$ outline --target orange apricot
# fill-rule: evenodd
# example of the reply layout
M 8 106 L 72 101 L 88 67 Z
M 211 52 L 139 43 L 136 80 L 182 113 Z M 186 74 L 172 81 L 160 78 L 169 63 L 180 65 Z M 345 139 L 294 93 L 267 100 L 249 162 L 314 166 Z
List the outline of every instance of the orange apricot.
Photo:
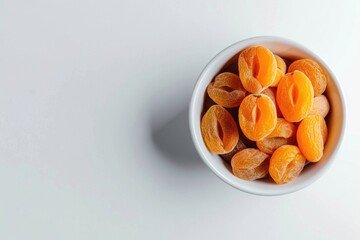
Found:
M 281 112 L 276 101 L 276 96 L 277 88 L 273 87 L 268 87 L 270 88 L 267 88 L 260 93 L 267 95 L 273 102 L 276 108 L 276 112 L 278 117 L 282 117 L 282 116 Z
M 301 60 L 294 61 L 289 67 L 288 72 L 292 72 L 296 70 L 302 71 L 310 80 L 314 89 L 314 96 L 316 96 L 320 95 L 325 91 L 327 84 L 327 79 L 326 75 L 324 71 L 318 63 L 313 60 L 309 59 L 299 59 Z
M 325 95 L 320 95 L 316 97 L 315 96 L 313 106 L 309 114 L 309 115 L 313 115 L 318 114 L 322 116 L 324 118 L 326 117 L 330 109 L 330 105 L 328 100 Z
M 324 147 L 327 137 L 328 132 L 325 120 L 321 115 L 315 114 L 317 115 L 310 115 L 303 119 L 299 125 L 297 132 L 297 139 L 298 145 L 302 153 L 308 161 L 312 162 L 316 162 L 320 160 L 323 154 Z
M 244 88 L 248 91 L 252 93 L 259 93 L 265 88 L 269 86 L 274 82 L 276 75 L 276 71 L 277 67 L 276 60 L 273 54 L 270 50 L 265 47 L 261 46 L 256 46 L 254 47 L 250 47 L 242 51 L 239 56 L 238 64 L 240 79 Z
M 267 96 L 263 94 L 250 94 L 244 98 L 240 106 L 238 115 L 239 123 L 241 129 L 245 136 L 249 139 L 254 141 L 258 141 L 264 138 L 272 132 L 276 125 L 277 119 L 275 106 L 271 99 Z
M 269 155 L 262 152 L 257 149 L 252 148 L 248 148 L 238 152 L 238 153 L 234 155 L 231 161 L 232 170 L 234 175 L 242 179 L 248 180 L 252 181 L 258 179 L 263 178 L 268 175 L 269 161 Z
M 274 54 L 276 61 L 277 65 L 276 76 L 274 82 L 269 86 L 274 87 L 276 87 L 283 76 L 285 75 L 286 71 L 286 64 L 284 60 L 279 56 Z
M 207 88 L 207 92 L 209 96 L 213 101 L 219 105 L 224 107 L 231 108 L 239 106 L 241 102 L 245 96 L 246 90 L 242 86 L 238 75 L 228 72 L 218 74 L 215 78 L 214 81 L 209 84 Z
M 234 120 L 229 112 L 224 108 L 218 105 L 214 105 L 203 115 L 201 123 L 201 130 L 204 141 L 207 147 L 211 152 L 219 154 L 223 154 L 232 151 L 238 142 L 239 136 L 237 126 Z
M 267 137 L 278 137 L 289 138 L 295 135 L 296 131 L 296 126 L 292 123 L 287 121 L 283 118 L 278 118 L 277 121 L 276 125 L 274 129 Z
M 277 90 L 276 99 L 280 109 L 284 117 L 288 121 L 293 122 L 297 122 L 301 120 L 306 116 L 307 116 L 311 109 L 312 108 L 314 95 L 313 88 L 309 79 L 305 74 L 299 71 L 295 70 L 294 72 L 286 74 L 279 83 Z
M 293 145 L 296 143 L 296 139 L 294 137 L 288 138 L 278 137 L 274 137 L 268 138 L 268 137 L 256 142 L 256 144 L 259 150 L 267 154 L 273 154 L 274 151 L 278 148 L 284 145 Z
M 296 128 L 294 124 L 290 122 L 289 122 L 282 118 L 278 118 L 276 126 L 274 130 L 265 138 L 261 140 L 256 142 L 257 147 L 263 152 L 268 154 L 272 154 L 276 149 L 283 145 L 291 145 L 296 143 L 295 132 L 296 134 Z
M 269 172 L 270 175 L 277 184 L 282 184 L 287 183 L 295 179 L 300 173 L 304 167 L 305 163 L 305 158 L 301 153 L 298 147 L 291 145 L 283 145 L 275 150 L 270 159 Z

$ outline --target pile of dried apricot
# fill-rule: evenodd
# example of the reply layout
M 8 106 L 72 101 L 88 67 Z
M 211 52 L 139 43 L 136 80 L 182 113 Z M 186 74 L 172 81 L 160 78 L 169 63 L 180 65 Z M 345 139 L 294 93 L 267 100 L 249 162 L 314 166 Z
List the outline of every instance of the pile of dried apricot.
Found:
M 299 59 L 292 62 L 273 53 L 264 46 L 253 46 L 240 52 L 238 61 L 222 70 L 208 86 L 204 104 L 203 115 L 201 121 L 201 130 L 204 142 L 210 152 L 220 155 L 226 162 L 230 164 L 234 175 L 242 179 L 253 181 L 270 176 L 278 185 L 292 181 L 299 175 L 307 163 L 314 163 L 320 161 L 323 155 L 324 146 L 327 139 L 327 127 L 325 119 L 330 109 L 329 101 L 324 93 L 327 86 L 327 77 L 324 71 L 318 63 L 310 59 Z

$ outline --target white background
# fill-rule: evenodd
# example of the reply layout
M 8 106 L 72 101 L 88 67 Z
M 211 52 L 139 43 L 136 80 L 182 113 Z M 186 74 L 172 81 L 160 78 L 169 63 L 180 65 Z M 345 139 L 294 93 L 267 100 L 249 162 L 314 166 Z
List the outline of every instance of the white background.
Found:
M 336 5 L 328 1 L 201 1 L 47 0 L 0 0 L 0 240 L 43 239 L 231 239 L 358 239 L 360 232 L 360 150 L 359 146 L 360 132 L 359 113 L 360 1 L 338 1 Z M 275 35 L 290 38 L 307 46 L 324 58 L 337 75 L 343 88 L 347 103 L 347 131 L 335 164 L 320 180 L 300 192 L 278 197 L 261 197 L 243 193 L 222 182 L 201 161 L 192 144 L 188 128 L 187 109 L 193 86 L 201 70 L 214 55 L 234 42 L 258 35 Z

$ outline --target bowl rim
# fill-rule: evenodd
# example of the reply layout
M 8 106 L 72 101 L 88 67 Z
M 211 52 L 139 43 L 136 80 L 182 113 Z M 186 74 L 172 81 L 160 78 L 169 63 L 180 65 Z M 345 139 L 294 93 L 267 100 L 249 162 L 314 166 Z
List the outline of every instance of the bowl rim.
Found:
M 238 41 L 225 48 L 215 55 L 205 66 L 196 81 L 189 106 L 189 126 L 193 143 L 202 160 L 212 171 L 216 175 L 222 180 L 231 186 L 241 191 L 256 195 L 267 196 L 274 196 L 288 194 L 302 189 L 310 185 L 319 179 L 329 168 L 333 163 L 338 153 L 341 143 L 342 145 L 346 127 L 346 101 L 343 92 L 343 90 L 339 83 L 337 76 L 331 69 L 326 61 L 313 51 L 307 47 L 292 40 L 287 38 L 276 36 L 257 36 Z M 336 145 L 328 159 L 327 163 L 310 179 L 299 184 L 294 185 L 291 187 L 276 191 L 263 191 L 256 188 L 246 186 L 242 186 L 231 181 L 209 162 L 204 152 L 205 150 L 200 146 L 199 141 L 203 141 L 196 135 L 195 121 L 198 121 L 195 116 L 195 101 L 198 95 L 203 93 L 198 91 L 204 80 L 204 78 L 207 73 L 216 62 L 231 53 L 235 55 L 244 48 L 239 49 L 239 45 L 243 46 L 257 45 L 255 44 L 260 41 L 282 43 L 290 45 L 307 53 L 316 59 L 326 70 L 332 79 L 334 84 L 338 91 L 341 102 L 343 117 L 342 126 L 340 126 L 340 133 L 338 137 L 338 144 Z M 230 59 L 225 59 L 224 62 L 228 61 Z

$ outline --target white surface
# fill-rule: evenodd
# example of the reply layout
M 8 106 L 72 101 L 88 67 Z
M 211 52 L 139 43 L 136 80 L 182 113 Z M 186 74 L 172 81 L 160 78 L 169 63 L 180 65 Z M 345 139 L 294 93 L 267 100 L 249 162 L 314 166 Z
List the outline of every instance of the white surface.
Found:
M 327 1 L 193 1 L 38 0 L 1 0 L 0 6 L 0 239 L 198 239 L 327 239 L 357 239 L 360 234 L 359 141 L 360 136 L 359 109 L 360 5 L 359 1 L 343 1 L 338 6 Z M 277 35 L 291 38 L 311 48 L 328 62 L 340 80 L 347 100 L 347 131 L 336 162 L 321 179 L 304 190 L 282 197 L 259 197 L 240 192 L 222 182 L 202 163 L 191 143 L 187 119 L 187 107 L 194 83 L 205 64 L 220 50 L 236 41 L 256 35 Z

